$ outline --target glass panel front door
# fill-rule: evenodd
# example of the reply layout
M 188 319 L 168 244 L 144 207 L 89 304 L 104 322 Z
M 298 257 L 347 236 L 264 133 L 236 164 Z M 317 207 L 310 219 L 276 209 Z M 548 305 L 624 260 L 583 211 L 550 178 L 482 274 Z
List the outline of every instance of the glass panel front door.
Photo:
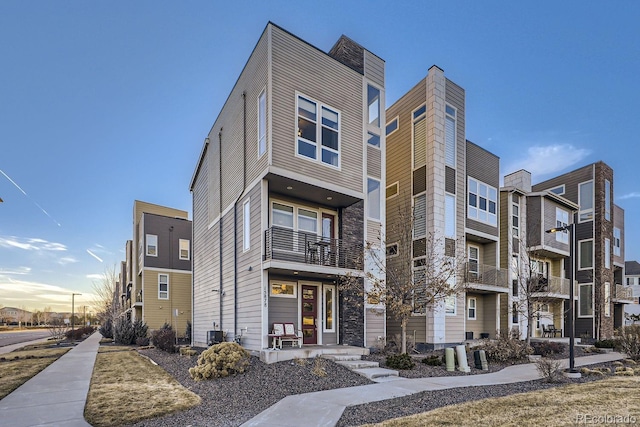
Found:
M 317 344 L 317 334 L 316 321 L 318 310 L 317 287 L 304 285 L 302 287 L 302 322 L 303 344 Z

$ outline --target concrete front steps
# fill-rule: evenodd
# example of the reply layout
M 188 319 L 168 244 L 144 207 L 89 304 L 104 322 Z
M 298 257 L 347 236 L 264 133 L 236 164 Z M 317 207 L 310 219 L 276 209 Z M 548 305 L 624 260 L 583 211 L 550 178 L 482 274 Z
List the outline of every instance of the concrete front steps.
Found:
M 401 379 L 398 374 L 398 371 L 379 367 L 379 363 L 371 361 L 362 361 L 360 355 L 330 354 L 324 354 L 322 357 L 333 361 L 375 382 L 379 383 L 393 381 Z

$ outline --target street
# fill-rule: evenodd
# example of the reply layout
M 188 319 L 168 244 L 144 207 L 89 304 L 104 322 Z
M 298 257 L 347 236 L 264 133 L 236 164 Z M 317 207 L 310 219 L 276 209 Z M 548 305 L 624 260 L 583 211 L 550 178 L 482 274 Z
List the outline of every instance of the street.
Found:
M 28 330 L 24 329 L 13 331 L 14 330 L 4 331 L 0 331 L 0 347 L 25 342 L 36 340 L 43 338 L 47 338 L 51 335 L 47 329 L 40 329 Z

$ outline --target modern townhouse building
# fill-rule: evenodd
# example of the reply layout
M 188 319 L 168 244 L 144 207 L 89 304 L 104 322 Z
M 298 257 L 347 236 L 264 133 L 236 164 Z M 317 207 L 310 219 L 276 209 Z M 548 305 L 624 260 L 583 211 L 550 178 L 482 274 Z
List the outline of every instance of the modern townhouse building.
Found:
M 575 220 L 575 265 L 578 294 L 575 326 L 576 337 L 590 337 L 598 339 L 612 337 L 614 329 L 624 324 L 624 304 L 632 302 L 624 285 L 624 210 L 614 204 L 614 172 L 605 162 L 599 161 L 532 186 L 533 191 L 547 190 L 570 200 L 578 205 L 578 210 Z
M 338 344 L 365 347 L 376 345 L 385 335 L 384 309 L 365 300 L 361 292 L 342 291 L 339 283 L 345 276 L 357 281 L 361 288 L 368 285 L 367 272 L 380 275 L 363 258 L 365 242 L 373 242 L 384 259 L 380 238 L 384 233 L 384 206 L 381 202 L 381 189 L 385 187 L 384 82 L 384 61 L 343 35 L 329 52 L 322 51 L 272 23 L 268 23 L 205 140 L 190 186 L 193 198 L 194 298 L 193 345 L 206 345 L 212 336 L 240 342 L 247 349 L 286 358 L 285 352 L 267 352 L 273 344 L 269 336 L 275 323 L 291 323 L 302 333 L 305 348 L 313 345 L 315 349 Z
M 566 322 L 569 318 L 565 315 L 569 307 L 571 272 L 565 270 L 565 260 L 569 261 L 571 253 L 570 233 L 566 231 L 553 233 L 547 232 L 554 228 L 560 228 L 571 224 L 578 205 L 565 198 L 547 190 L 532 192 L 531 175 L 528 171 L 521 170 L 504 176 L 504 185 L 500 190 L 500 227 L 501 253 L 500 266 L 508 273 L 511 286 L 510 318 L 504 322 L 503 332 L 517 330 L 523 339 L 530 333 L 530 337 L 554 337 L 569 336 Z M 574 301 L 578 293 L 574 292 Z M 528 324 L 530 318 L 533 324 Z
M 498 216 L 499 158 L 465 139 L 465 90 L 444 76 L 442 69 L 432 65 L 425 78 L 387 109 L 387 123 L 386 196 L 388 265 L 399 262 L 395 242 L 400 232 L 398 210 L 412 210 L 413 243 L 410 256 L 413 260 L 413 276 L 419 278 L 429 251 L 424 248 L 434 244 L 440 246 L 436 250 L 460 263 L 460 273 L 452 285 L 465 290 L 443 301 L 438 307 L 425 307 L 418 298 L 414 298 L 413 313 L 408 325 L 408 335 L 414 338 L 418 349 L 439 348 L 473 338 L 494 337 L 501 326 L 501 306 L 506 306 L 509 289 L 506 276 L 499 268 L 499 237 Z M 390 317 L 388 321 L 388 336 L 400 334 L 400 322 Z
M 188 322 L 192 319 L 192 291 L 191 254 L 192 224 L 186 211 L 170 208 L 136 200 L 133 209 L 133 240 L 126 243 L 126 258 L 122 282 L 126 284 L 122 296 L 124 312 L 132 322 L 138 319 L 143 320 L 151 330 L 161 328 L 165 323 L 172 326 L 178 337 L 185 337 Z
M 625 305 L 625 318 L 629 315 L 633 315 L 637 316 L 640 315 L 640 264 L 636 261 L 625 261 L 625 281 L 626 287 L 625 292 L 630 292 L 631 293 L 630 297 L 634 304 L 629 304 Z M 625 323 L 629 324 L 634 321 L 631 319 L 627 318 Z

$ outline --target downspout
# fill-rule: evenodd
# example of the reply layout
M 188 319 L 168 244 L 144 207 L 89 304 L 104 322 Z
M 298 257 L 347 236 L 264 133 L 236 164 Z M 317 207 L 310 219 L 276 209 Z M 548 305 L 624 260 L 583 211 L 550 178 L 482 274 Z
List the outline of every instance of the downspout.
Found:
M 218 330 L 223 331 L 223 318 L 222 314 L 223 306 L 222 300 L 223 294 L 223 267 L 222 269 L 223 253 L 222 210 L 222 134 L 223 128 L 221 127 L 218 135 L 219 139 L 219 211 L 219 220 L 218 224 L 219 228 L 219 289 L 218 293 L 219 299 L 219 323 Z
M 234 203 L 234 236 L 236 236 L 236 241 L 234 244 L 234 314 L 233 318 L 234 324 L 234 338 L 236 338 L 237 328 L 237 318 L 238 306 L 237 301 L 238 279 L 238 264 L 237 225 L 237 204 L 246 189 L 246 150 L 247 146 L 246 133 L 246 91 L 242 91 L 243 107 L 243 189 L 240 195 L 236 199 Z

